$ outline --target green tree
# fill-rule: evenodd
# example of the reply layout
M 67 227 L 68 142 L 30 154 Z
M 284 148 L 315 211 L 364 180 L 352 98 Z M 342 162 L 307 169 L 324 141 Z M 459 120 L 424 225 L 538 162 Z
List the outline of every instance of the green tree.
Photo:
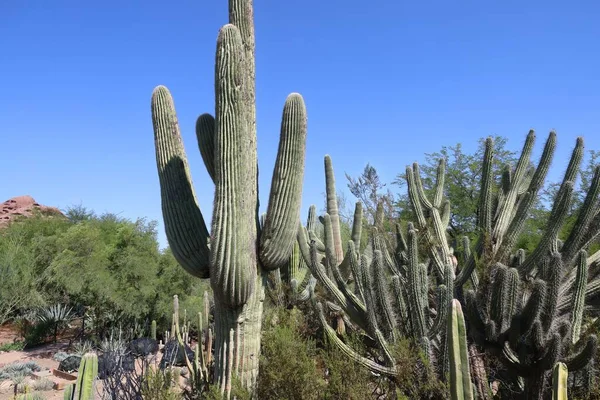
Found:
M 440 159 L 444 159 L 446 163 L 446 173 L 444 191 L 444 197 L 452 199 L 452 203 L 449 227 L 449 232 L 452 238 L 458 238 L 475 231 L 479 193 L 479 185 L 481 181 L 484 140 L 480 138 L 477 150 L 471 154 L 464 152 L 462 144 L 459 143 L 453 146 L 442 146 L 440 151 L 425 154 L 425 162 L 420 165 L 421 176 L 426 193 L 429 194 L 436 181 L 437 170 Z M 494 137 L 495 145 L 494 174 L 495 180 L 500 180 L 504 166 L 508 164 L 514 165 L 516 161 L 516 152 L 506 149 L 507 139 L 502 137 Z M 410 202 L 407 193 L 403 193 L 399 196 L 397 205 L 400 210 L 402 219 L 414 220 L 410 206 Z M 394 183 L 404 189 L 406 185 L 406 178 L 404 173 L 399 173 Z

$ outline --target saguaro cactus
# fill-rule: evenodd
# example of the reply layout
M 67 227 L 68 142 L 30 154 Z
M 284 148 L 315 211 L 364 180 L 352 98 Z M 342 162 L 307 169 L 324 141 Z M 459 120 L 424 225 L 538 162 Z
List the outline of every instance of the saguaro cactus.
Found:
M 168 242 L 176 259 L 186 271 L 199 278 L 210 278 L 215 300 L 215 378 L 222 389 L 230 384 L 229 377 L 238 377 L 247 388 L 253 388 L 258 371 L 262 306 L 266 273 L 284 266 L 292 253 L 299 219 L 305 155 L 306 127 L 306 111 L 302 97 L 296 93 L 289 95 L 284 106 L 280 140 L 264 227 L 259 229 L 256 134 L 255 121 L 255 74 L 253 8 L 251 0 L 229 0 L 229 24 L 222 27 L 218 35 L 215 74 L 215 117 L 205 113 L 199 117 L 196 126 L 199 147 L 207 170 L 215 185 L 214 207 L 210 235 L 197 202 L 191 179 L 172 98 L 165 86 L 155 88 L 152 98 L 152 110 L 157 164 L 161 189 L 163 215 Z M 231 330 L 235 339 L 233 349 L 228 348 Z

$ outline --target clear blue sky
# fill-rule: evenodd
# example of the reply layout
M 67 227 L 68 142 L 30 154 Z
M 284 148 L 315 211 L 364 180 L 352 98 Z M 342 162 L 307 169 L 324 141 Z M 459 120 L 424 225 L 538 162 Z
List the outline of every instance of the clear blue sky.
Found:
M 577 135 L 585 136 L 587 149 L 600 149 L 600 23 L 600 5 L 595 1 L 426 2 L 381 0 L 360 1 L 322 0 L 289 1 L 259 0 L 255 2 L 257 49 L 257 113 L 261 195 L 264 210 L 277 148 L 282 107 L 288 92 L 302 92 L 308 108 L 309 129 L 303 210 L 313 203 L 323 205 L 323 155 L 332 155 L 340 190 L 345 188 L 344 171 L 357 176 L 369 161 L 388 182 L 409 163 L 423 159 L 423 154 L 461 141 L 471 151 L 479 138 L 492 134 L 509 137 L 509 147 L 519 149 L 529 128 L 538 131 L 537 157 L 548 130 L 557 129 L 560 144 L 552 175 L 560 176 Z M 110 0 L 99 2 L 30 0 L 0 2 L 0 73 L 3 93 L 0 99 L 2 142 L 0 201 L 28 193 L 41 203 L 60 207 L 81 204 L 100 213 L 109 211 L 132 219 L 143 216 L 160 221 L 160 241 L 165 244 L 154 155 L 150 95 L 155 85 L 166 84 L 173 93 L 202 210 L 210 220 L 213 189 L 197 149 L 194 132 L 195 119 L 201 112 L 213 111 L 213 74 L 216 37 L 220 26 L 227 22 L 227 0 L 200 1 Z

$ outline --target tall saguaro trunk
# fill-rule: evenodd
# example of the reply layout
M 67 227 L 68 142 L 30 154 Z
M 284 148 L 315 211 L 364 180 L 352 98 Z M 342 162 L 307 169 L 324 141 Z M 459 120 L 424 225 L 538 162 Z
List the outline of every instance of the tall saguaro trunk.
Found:
M 303 98 L 295 92 L 287 97 L 283 111 L 279 147 L 274 169 L 267 212 L 263 227 L 259 226 L 258 175 L 256 137 L 255 74 L 253 9 L 251 0 L 229 0 L 229 24 L 222 27 L 218 35 L 215 68 L 215 116 L 203 114 L 197 119 L 196 132 L 200 152 L 207 170 L 215 185 L 212 225 L 209 233 L 195 195 L 172 97 L 167 88 L 161 85 L 155 89 L 152 98 L 152 110 L 157 164 L 161 189 L 163 215 L 168 242 L 176 259 L 187 272 L 201 279 L 210 278 L 215 300 L 215 351 L 214 374 L 216 383 L 229 398 L 233 378 L 237 377 L 247 389 L 254 390 L 258 373 L 260 349 L 260 338 L 266 274 L 285 265 L 292 253 L 299 221 L 304 169 L 307 120 Z

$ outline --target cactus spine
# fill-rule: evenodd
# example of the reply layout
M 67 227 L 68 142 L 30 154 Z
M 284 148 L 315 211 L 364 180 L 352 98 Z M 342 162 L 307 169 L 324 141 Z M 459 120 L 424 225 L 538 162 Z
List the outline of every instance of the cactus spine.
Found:
M 215 184 L 214 208 L 210 236 L 196 199 L 171 95 L 165 86 L 155 88 L 152 98 L 152 108 L 157 164 L 161 190 L 163 214 L 168 241 L 175 257 L 184 269 L 196 277 L 210 279 L 215 298 L 215 376 L 220 387 L 229 387 L 229 378 L 238 377 L 246 388 L 253 389 L 258 371 L 261 321 L 265 274 L 284 266 L 291 255 L 298 226 L 305 156 L 306 112 L 302 97 L 295 93 L 288 96 L 284 106 L 278 155 L 275 164 L 264 229 L 259 230 L 255 108 L 255 76 L 253 7 L 251 0 L 229 0 L 229 23 L 221 28 L 217 41 L 215 73 L 215 118 L 206 113 L 199 117 L 196 127 L 199 148 L 208 172 Z M 235 340 L 229 345 L 231 329 Z

